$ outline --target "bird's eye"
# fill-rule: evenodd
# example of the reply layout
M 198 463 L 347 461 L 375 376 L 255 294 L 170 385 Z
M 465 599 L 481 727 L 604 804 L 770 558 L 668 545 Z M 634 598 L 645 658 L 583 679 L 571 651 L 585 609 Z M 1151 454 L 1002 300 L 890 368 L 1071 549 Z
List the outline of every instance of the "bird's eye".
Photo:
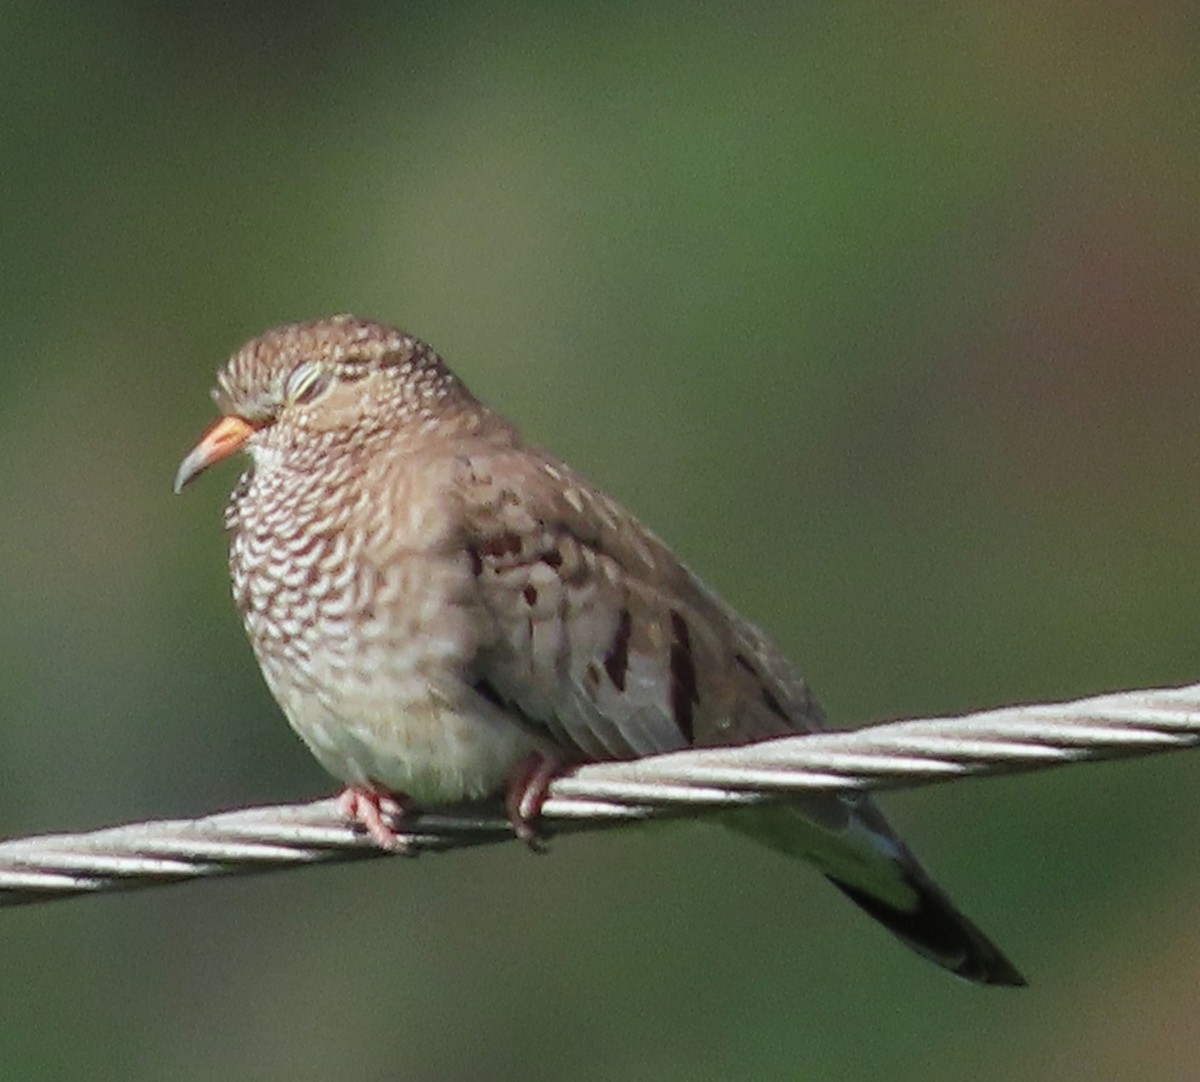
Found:
M 304 404 L 312 402 L 325 390 L 329 382 L 328 375 L 319 366 L 309 363 L 302 363 L 290 374 L 285 387 L 285 396 L 289 404 Z

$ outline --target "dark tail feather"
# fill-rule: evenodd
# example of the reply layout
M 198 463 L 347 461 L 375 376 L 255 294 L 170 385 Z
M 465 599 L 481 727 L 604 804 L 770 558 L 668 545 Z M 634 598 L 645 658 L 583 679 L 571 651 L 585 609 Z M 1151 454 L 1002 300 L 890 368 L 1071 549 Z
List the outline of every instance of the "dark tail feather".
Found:
M 916 906 L 910 909 L 900 909 L 877 897 L 831 876 L 826 877 L 844 894 L 916 952 L 967 980 L 983 984 L 1020 987 L 1027 983 L 1014 966 L 980 930 L 955 908 L 946 896 L 924 876 L 905 874 L 905 881 L 917 895 Z
M 782 803 L 743 808 L 723 815 L 727 825 L 780 852 L 814 863 L 836 887 L 917 953 L 962 978 L 986 985 L 1025 986 L 1025 979 L 988 938 L 955 908 L 888 824 L 879 809 L 867 798 L 813 794 Z

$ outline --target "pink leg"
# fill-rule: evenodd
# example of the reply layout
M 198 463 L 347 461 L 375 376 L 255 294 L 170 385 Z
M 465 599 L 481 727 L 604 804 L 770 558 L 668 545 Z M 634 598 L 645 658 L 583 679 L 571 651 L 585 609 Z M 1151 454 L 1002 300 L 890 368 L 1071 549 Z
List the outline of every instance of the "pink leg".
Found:
M 509 779 L 505 797 L 505 806 L 509 820 L 517 837 L 536 851 L 543 851 L 544 847 L 536 825 L 551 782 L 562 771 L 563 763 L 536 751 L 518 764 Z
M 381 849 L 394 851 L 404 848 L 400 837 L 383 818 L 385 814 L 401 820 L 409 809 L 406 798 L 377 791 L 373 789 L 359 786 L 349 786 L 340 793 L 337 799 L 337 810 L 345 817 L 361 825 L 370 837 Z

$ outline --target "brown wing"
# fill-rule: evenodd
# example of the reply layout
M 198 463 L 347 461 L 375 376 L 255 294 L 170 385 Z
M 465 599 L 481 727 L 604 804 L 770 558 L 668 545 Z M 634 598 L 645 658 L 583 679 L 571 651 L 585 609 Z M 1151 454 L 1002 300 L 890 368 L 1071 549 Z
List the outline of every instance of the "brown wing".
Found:
M 534 723 L 545 726 L 558 744 L 580 759 L 625 759 L 697 745 L 735 744 L 822 726 L 824 717 L 802 680 L 764 637 L 706 590 L 657 538 L 621 508 L 553 459 L 522 449 L 504 449 L 460 456 L 465 540 L 482 603 L 494 621 L 494 636 L 478 653 L 475 677 Z

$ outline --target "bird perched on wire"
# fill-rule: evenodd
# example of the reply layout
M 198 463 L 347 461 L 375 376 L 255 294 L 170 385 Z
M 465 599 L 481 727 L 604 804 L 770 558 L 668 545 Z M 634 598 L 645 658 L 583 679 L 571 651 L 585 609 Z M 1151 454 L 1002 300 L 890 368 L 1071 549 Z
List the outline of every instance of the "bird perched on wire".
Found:
M 532 841 L 549 780 L 575 763 L 640 757 L 691 747 L 732 745 L 825 728 L 825 717 L 802 677 L 763 634 L 707 589 L 651 531 L 560 461 L 525 442 L 512 424 L 477 400 L 428 345 L 400 330 L 348 315 L 276 328 L 242 346 L 221 370 L 214 396 L 222 416 L 179 465 L 175 489 L 240 448 L 251 456 L 226 511 L 233 593 L 267 683 L 291 724 L 323 766 L 346 785 L 338 806 L 384 848 L 398 843 L 388 820 L 414 804 L 443 804 L 503 794 L 516 834 Z M 1008 986 L 1025 983 L 1001 952 L 951 904 L 867 797 L 819 793 L 740 812 L 733 822 L 775 848 L 809 860 L 849 897 L 915 950 L 968 980 Z

